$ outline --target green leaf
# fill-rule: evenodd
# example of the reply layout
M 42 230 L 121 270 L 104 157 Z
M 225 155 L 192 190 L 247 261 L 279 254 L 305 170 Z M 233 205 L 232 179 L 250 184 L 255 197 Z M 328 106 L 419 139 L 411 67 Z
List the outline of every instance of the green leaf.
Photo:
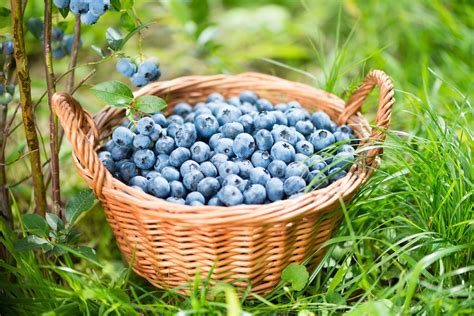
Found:
M 11 11 L 11 10 L 5 7 L 0 7 L 0 17 L 8 17 L 10 15 Z
M 86 257 L 95 261 L 97 260 L 96 253 L 94 249 L 90 247 L 84 246 L 78 246 L 74 249 L 78 252 Z
M 343 314 L 349 316 L 385 316 L 396 315 L 391 309 L 392 303 L 388 300 L 382 300 L 380 301 L 370 301 L 363 303 L 350 311 L 350 312 Z
M 120 0 L 111 0 L 111 2 L 112 8 L 116 10 L 116 11 L 120 11 L 121 9 L 121 5 Z
M 73 196 L 69 202 L 66 206 L 65 211 L 65 216 L 68 223 L 73 224 L 78 217 L 84 212 L 92 207 L 95 200 L 95 196 L 91 189 L 86 189 Z
M 134 19 L 132 17 L 128 12 L 124 12 L 120 17 L 120 25 L 125 29 L 128 31 L 132 31 L 134 29 L 135 25 Z
M 293 263 L 289 265 L 284 269 L 281 277 L 283 280 L 291 283 L 294 290 L 299 291 L 303 289 L 307 283 L 309 278 L 309 274 L 307 270 L 304 266 L 294 263 Z
M 141 112 L 148 113 L 153 113 L 161 111 L 167 105 L 165 101 L 159 97 L 155 96 L 148 95 L 144 96 L 141 96 L 136 98 L 134 102 L 134 108 L 139 111 Z
M 65 227 L 63 222 L 57 215 L 48 212 L 45 217 L 47 222 L 51 229 L 55 231 L 63 229 Z
M 104 57 L 105 57 L 104 53 L 101 48 L 95 45 L 91 45 L 91 49 L 96 52 L 99 56 L 103 58 Z
M 134 3 L 134 1 L 132 0 L 121 0 L 121 5 L 123 9 L 131 9 L 133 7 Z
M 129 87 L 123 83 L 119 81 L 114 80 L 101 83 L 92 87 L 91 92 L 98 98 L 104 101 L 108 104 L 117 107 L 122 108 L 128 106 L 132 102 L 133 98 L 133 94 Z
M 67 7 L 63 8 L 58 8 L 59 11 L 62 17 L 65 18 L 68 16 L 69 12 L 69 8 Z
M 27 22 L 27 27 L 28 29 L 36 39 L 40 39 L 43 38 L 44 25 L 42 20 L 38 18 L 29 18 Z
M 11 24 L 9 17 L 11 12 L 8 8 L 4 7 L 0 7 L 0 28 L 7 27 L 5 26 L 10 26 Z
M 115 51 L 119 50 L 123 46 L 122 43 L 124 39 L 123 34 L 122 36 L 121 32 L 116 29 L 112 28 L 108 28 L 106 31 L 106 39 L 110 48 Z
M 22 216 L 22 219 L 25 227 L 27 231 L 35 235 L 42 237 L 46 237 L 48 236 L 48 232 L 49 230 L 48 225 L 44 218 L 40 216 L 37 214 L 26 214 Z
M 50 250 L 54 247 L 45 239 L 37 236 L 31 235 L 21 239 L 17 240 L 14 245 L 13 250 L 17 252 L 26 251 L 36 249 Z

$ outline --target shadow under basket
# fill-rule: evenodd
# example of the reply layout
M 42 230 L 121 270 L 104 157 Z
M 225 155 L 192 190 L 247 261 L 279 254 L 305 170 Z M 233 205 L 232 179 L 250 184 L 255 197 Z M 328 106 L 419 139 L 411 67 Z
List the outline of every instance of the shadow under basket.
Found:
M 191 76 L 151 84 L 137 91 L 134 95 L 155 95 L 164 98 L 168 103 L 167 114 L 177 103 L 185 101 L 193 105 L 197 102 L 205 100 L 210 93 L 219 92 L 225 97 L 238 95 L 242 90 L 254 90 L 260 97 L 270 99 L 274 104 L 294 100 L 310 111 L 323 110 L 339 124 L 348 124 L 360 140 L 356 162 L 345 177 L 322 189 L 310 192 L 298 198 L 280 201 L 264 205 L 242 205 L 229 207 L 215 206 L 203 206 L 195 207 L 170 203 L 132 188 L 114 178 L 103 165 L 95 152 L 110 136 L 113 128 L 122 122 L 125 116 L 124 110 L 108 107 L 93 117 L 81 107 L 77 101 L 67 94 L 58 93 L 53 96 L 53 107 L 73 149 L 73 157 L 80 174 L 94 191 L 104 208 L 120 249 L 129 263 L 133 259 L 133 270 L 159 288 L 170 289 L 193 281 L 197 269 L 203 278 L 212 270 L 212 282 L 221 281 L 231 283 L 241 291 L 250 285 L 252 292 L 262 295 L 269 293 L 280 281 L 282 271 L 289 263 L 301 263 L 308 259 L 310 269 L 319 262 L 325 251 L 321 245 L 329 239 L 339 224 L 341 201 L 347 204 L 376 168 L 391 116 L 391 108 L 395 101 L 392 82 L 384 72 L 373 69 L 346 103 L 334 95 L 307 85 L 257 73 L 246 73 L 238 75 Z M 375 84 L 380 87 L 376 125 L 372 130 L 360 111 L 362 105 Z M 189 293 L 189 287 L 183 286 L 177 292 Z

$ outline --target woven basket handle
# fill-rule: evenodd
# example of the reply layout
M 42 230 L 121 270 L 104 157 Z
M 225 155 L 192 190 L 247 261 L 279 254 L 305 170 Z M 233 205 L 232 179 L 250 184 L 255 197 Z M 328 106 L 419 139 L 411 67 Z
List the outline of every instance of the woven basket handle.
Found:
M 339 124 L 344 124 L 353 115 L 360 111 L 362 106 L 373 88 L 377 85 L 379 86 L 380 90 L 378 102 L 378 110 L 376 118 L 376 127 L 372 129 L 369 139 L 366 141 L 365 145 L 368 146 L 374 145 L 374 148 L 368 149 L 366 163 L 372 165 L 376 156 L 381 155 L 384 149 L 379 145 L 385 140 L 385 130 L 387 130 L 390 124 L 391 116 L 391 109 L 395 101 L 394 96 L 393 83 L 387 74 L 380 70 L 371 70 L 364 80 L 360 85 L 358 89 L 349 98 L 343 111 L 340 115 L 338 121 Z
M 91 115 L 82 108 L 79 102 L 66 93 L 57 93 L 53 95 L 52 104 L 54 112 L 57 114 L 59 121 L 63 128 L 66 136 L 70 142 L 75 156 L 78 160 L 83 168 L 88 172 L 89 179 L 88 184 L 94 191 L 97 197 L 102 197 L 102 188 L 105 181 L 108 181 L 108 173 L 95 151 L 94 146 L 95 141 L 99 139 L 99 134 L 95 123 Z

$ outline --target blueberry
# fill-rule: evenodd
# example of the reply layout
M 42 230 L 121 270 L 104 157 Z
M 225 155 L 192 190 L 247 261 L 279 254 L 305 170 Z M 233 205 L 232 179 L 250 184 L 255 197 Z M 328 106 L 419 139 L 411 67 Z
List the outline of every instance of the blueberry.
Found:
M 89 0 L 71 0 L 70 3 L 69 8 L 71 12 L 75 15 L 79 15 L 87 13 L 89 10 Z
M 234 141 L 232 139 L 226 138 L 220 138 L 216 143 L 214 150 L 217 153 L 221 153 L 227 155 L 228 157 L 232 157 L 234 154 L 233 149 L 233 145 Z
M 209 198 L 208 205 L 211 206 L 224 206 L 224 202 L 223 204 L 221 200 L 220 202 L 220 199 L 216 196 L 215 196 L 210 199 Z
M 93 11 L 88 11 L 84 14 L 81 14 L 80 17 L 81 23 L 87 25 L 92 25 L 96 23 L 100 17 L 91 12 Z
M 180 172 L 183 177 L 187 174 L 193 171 L 200 171 L 200 165 L 196 162 L 192 160 L 186 160 L 180 167 Z
M 197 188 L 198 192 L 204 196 L 204 197 L 209 198 L 215 195 L 219 190 L 221 186 L 219 182 L 216 178 L 210 177 L 206 177 L 199 182 Z
M 272 133 L 267 130 L 263 129 L 256 132 L 254 136 L 256 143 L 257 146 L 259 150 L 270 150 L 274 143 L 274 139 L 273 138 Z
M 257 130 L 264 129 L 271 130 L 276 123 L 276 119 L 272 112 L 262 111 L 255 116 L 254 121 L 254 125 Z
M 254 152 L 256 146 L 254 138 L 249 134 L 245 133 L 240 133 L 242 134 L 237 135 L 233 143 L 233 151 L 235 155 L 239 158 L 247 158 L 251 156 Z
M 243 103 L 246 102 L 253 104 L 257 103 L 258 97 L 255 92 L 247 90 L 241 92 L 239 97 L 241 102 Z
M 166 201 L 177 204 L 185 205 L 185 200 L 182 198 L 176 198 L 178 197 L 171 196 L 166 199 Z
M 136 149 L 147 149 L 151 148 L 152 144 L 152 141 L 149 136 L 143 135 L 136 135 L 134 138 L 133 143 L 133 147 Z
M 180 127 L 176 132 L 175 138 L 176 144 L 180 147 L 185 147 L 189 148 L 190 147 L 196 142 L 197 138 L 197 133 L 194 124 L 188 123 L 186 123 Z
M 123 181 L 128 183 L 130 180 L 132 178 L 138 175 L 138 171 L 135 164 L 133 162 L 127 161 L 120 164 L 119 170 L 120 176 Z
M 262 204 L 266 201 L 267 193 L 265 187 L 259 184 L 253 184 L 247 189 L 243 193 L 245 204 Z
M 65 8 L 69 6 L 70 1 L 68 0 L 53 0 L 53 2 L 57 8 Z
M 62 41 L 62 40 L 64 37 L 64 32 L 63 30 L 59 28 L 53 27 L 51 31 L 51 40 L 54 41 Z
M 184 124 L 184 120 L 182 116 L 174 114 L 170 116 L 169 115 L 168 119 L 167 119 L 169 123 L 174 123 L 178 125 L 182 125 Z
M 257 184 L 266 185 L 266 184 L 270 179 L 271 177 L 267 170 L 261 167 L 256 167 L 250 171 L 250 180 L 252 184 Z
M 234 96 L 234 97 L 229 98 L 226 102 L 231 105 L 238 107 L 240 107 L 242 104 L 239 97 Z M 219 100 L 217 101 L 221 101 L 223 100 Z
M 276 120 L 276 124 L 282 125 L 286 125 L 288 124 L 288 120 L 284 113 L 281 111 L 273 111 L 272 113 L 274 116 Z
M 275 143 L 280 141 L 290 143 L 288 144 L 295 145 L 297 142 L 296 130 L 291 128 L 287 126 L 278 126 L 273 129 L 271 133 L 273 137 Z
M 351 128 L 349 126 L 345 125 L 342 125 L 336 128 L 336 132 L 339 132 L 347 134 L 352 134 L 353 132 Z
M 64 36 L 64 42 L 66 50 L 68 54 L 71 54 L 72 48 L 74 41 L 74 37 L 71 35 L 68 35 Z M 80 41 L 79 46 L 82 47 L 82 39 L 80 39 Z
M 350 134 L 339 131 L 337 131 L 333 134 L 335 138 L 335 141 L 338 143 L 350 143 L 351 141 L 351 136 Z
M 327 165 L 322 157 L 318 155 L 313 155 L 306 160 L 305 163 L 310 169 L 311 170 L 324 170 L 327 166 Z
M 93 0 L 95 1 L 90 1 L 89 8 L 90 6 L 90 11 L 95 15 L 100 16 L 104 14 L 110 7 L 110 0 Z
M 293 161 L 294 161 L 295 155 L 295 150 L 292 145 L 286 142 L 278 141 L 280 142 L 275 143 L 271 149 L 271 154 L 273 157 L 273 159 L 276 159 L 284 161 L 285 163 L 289 163 Z
M 300 109 L 302 108 L 301 104 L 297 101 L 291 101 L 289 102 L 288 103 L 288 109 Z
M 210 137 L 209 141 L 209 145 L 211 149 L 215 150 L 218 141 L 223 138 L 223 135 L 220 133 L 216 133 Z
M 286 112 L 289 108 L 288 104 L 286 103 L 280 103 L 276 105 L 275 106 L 275 110 L 283 112 Z
M 104 147 L 105 151 L 107 151 L 111 152 L 112 149 L 116 146 L 115 143 L 111 138 L 110 140 L 105 143 Z
M 133 156 L 133 160 L 137 167 L 141 169 L 151 169 L 154 165 L 156 161 L 155 155 L 152 150 L 146 149 L 144 150 L 139 150 L 135 152 Z
M 317 130 L 310 135 L 309 140 L 313 145 L 316 152 L 324 149 L 331 145 L 335 142 L 335 138 L 333 134 L 329 131 L 328 130 L 320 129 L 321 130 Z
M 353 154 L 355 153 L 355 149 L 352 146 L 346 144 L 342 145 L 342 146 L 338 148 L 337 153 L 344 152 L 352 153 Z
M 275 201 L 282 200 L 284 196 L 284 186 L 282 181 L 278 178 L 271 178 L 266 184 L 265 186 L 267 194 L 269 200 L 273 202 Z
M 210 157 L 210 153 L 211 151 L 209 145 L 203 142 L 199 141 L 198 141 L 191 146 L 190 150 L 192 157 L 193 160 L 200 163 L 205 161 L 209 159 Z
M 161 172 L 161 171 L 164 167 L 169 166 L 169 159 L 170 159 L 169 155 L 165 154 L 159 154 L 158 156 L 157 154 L 156 164 L 155 162 L 154 168 L 156 171 Z
M 257 99 L 256 106 L 258 111 L 273 111 L 274 109 L 273 105 L 269 100 L 261 98 L 263 99 Z
M 200 164 L 200 171 L 202 172 L 205 177 L 216 177 L 218 173 L 216 168 L 213 163 L 209 161 L 205 161 Z
M 177 181 L 172 181 L 169 183 L 170 187 L 170 196 L 172 197 L 179 198 L 183 198 L 186 196 L 187 192 L 184 186 L 181 182 Z
M 288 121 L 288 126 L 295 126 L 299 121 L 303 121 L 309 119 L 309 115 L 307 111 L 299 108 L 291 108 L 284 113 L 286 114 Z
M 198 116 L 203 115 L 212 115 L 212 111 L 208 108 L 207 107 L 203 107 L 196 109 L 196 105 L 193 114 L 194 112 L 195 116 L 194 122 Z M 217 127 L 218 125 L 217 119 L 216 118 Z
M 305 140 L 304 140 L 297 142 L 295 147 L 296 153 L 300 153 L 306 155 L 306 156 L 310 156 L 314 154 L 314 146 L 309 142 Z
M 224 186 L 218 193 L 218 197 L 220 201 L 222 201 L 225 205 L 230 206 L 241 204 L 243 203 L 243 196 L 240 190 L 234 186 L 233 186 L 227 185 L 229 186 Z
M 160 137 L 155 144 L 155 152 L 158 154 L 169 154 L 176 148 L 174 139 L 168 136 L 162 135 Z
M 110 157 L 111 158 L 104 158 L 100 159 L 104 166 L 110 173 L 114 173 L 116 170 L 115 164 L 114 160 Z
M 144 76 L 137 72 L 138 73 L 133 74 L 133 75 L 131 78 L 131 82 L 134 86 L 138 87 L 142 87 L 148 84 L 149 82 L 149 80 L 144 77 Z
M 257 109 L 256 106 L 252 105 L 251 103 L 245 102 L 238 108 L 242 111 L 243 114 L 247 114 L 252 116 L 257 113 Z
M 143 135 L 149 135 L 153 130 L 155 124 L 154 123 L 153 119 L 152 119 L 149 117 L 142 117 L 138 122 L 136 128 L 137 128 L 137 132 Z
M 116 71 L 121 74 L 127 77 L 132 77 L 136 72 L 136 65 L 128 58 L 123 58 L 119 59 L 116 65 Z
M 216 112 L 216 117 L 218 121 L 221 126 L 227 123 L 234 122 L 238 122 L 239 119 L 242 114 L 242 112 L 236 107 L 228 105 L 219 108 Z
M 185 117 L 192 112 L 192 108 L 188 103 L 183 102 L 176 104 L 176 105 L 173 109 L 173 114 L 183 116 L 181 117 Z
M 221 132 L 225 138 L 228 138 L 233 139 L 238 135 L 244 132 L 244 128 L 243 125 L 237 122 L 230 122 L 232 123 L 227 123 L 222 126 L 221 131 Z
M 237 160 L 234 162 L 238 165 L 239 169 L 239 176 L 243 178 L 244 179 L 248 179 L 250 175 L 249 176 L 250 170 L 252 170 L 254 167 L 250 160 Z
M 284 190 L 286 194 L 286 195 L 290 196 L 294 194 L 298 193 L 306 186 L 306 182 L 305 181 L 302 177 L 296 176 L 292 176 L 290 177 L 284 181 Z
M 306 179 L 308 184 L 311 188 L 318 189 L 326 187 L 328 184 L 328 180 L 327 182 L 326 176 L 323 171 L 317 170 L 312 170 L 308 175 Z
M 138 186 L 131 186 L 132 188 L 142 192 L 145 192 L 145 190 L 142 190 L 144 189 Z
M 244 130 L 245 133 L 249 133 L 249 134 L 253 133 L 254 129 L 254 121 L 251 115 L 247 114 L 245 114 L 239 118 L 239 122 L 242 126 Z
M 168 182 L 165 178 L 159 176 L 150 180 L 148 186 L 148 192 L 149 192 L 155 196 L 161 198 L 166 198 L 169 196 L 170 192 L 170 186 Z
M 313 113 L 311 117 L 311 120 L 313 124 L 316 129 L 324 129 L 330 131 L 334 131 L 335 125 L 335 124 L 325 112 L 319 111 L 314 113 Z
M 190 192 L 186 197 L 186 204 L 189 205 L 194 205 L 193 202 L 199 202 L 201 205 L 205 203 L 205 199 L 203 195 L 199 192 Z
M 329 171 L 328 173 L 329 181 L 332 183 L 340 179 L 344 178 L 347 174 L 347 172 L 339 168 L 334 168 L 330 170 Z
M 162 177 L 163 177 L 169 182 L 174 181 L 178 181 L 180 178 L 180 173 L 176 168 L 169 166 L 167 166 L 163 168 L 161 172 Z
M 142 189 L 143 192 L 146 192 L 148 183 L 148 181 L 145 177 L 141 176 L 136 176 L 132 178 L 131 178 L 129 182 L 129 185 L 132 186 L 136 186 Z
M 173 138 L 174 138 L 176 137 L 176 133 L 180 127 L 181 125 L 176 124 L 178 123 L 171 122 L 168 125 L 167 129 L 166 127 L 166 135 L 164 132 L 161 134 L 169 136 Z
M 139 65 L 138 68 L 137 73 L 139 74 L 147 80 L 149 81 L 153 81 L 158 79 L 161 75 L 160 69 L 158 67 L 154 62 L 150 61 L 145 61 Z
M 152 131 L 149 135 L 150 139 L 154 142 L 156 142 L 159 138 L 163 132 L 163 130 L 160 125 L 155 124 Z
M 259 150 L 255 152 L 254 152 L 251 158 L 251 160 L 252 164 L 256 167 L 260 167 L 267 168 L 270 163 L 272 160 L 272 158 L 268 152 L 269 151 L 265 151 Z
M 285 173 L 285 178 L 288 178 L 294 176 L 298 176 L 304 178 L 306 178 L 309 172 L 309 169 L 304 163 L 300 162 L 291 162 L 287 167 Z
M 98 156 L 100 160 L 107 159 L 112 159 L 111 154 L 109 151 L 102 151 L 98 153 Z
M 309 157 L 301 153 L 296 153 L 295 156 L 295 161 L 298 162 L 302 162 L 304 163 L 308 158 Z
M 303 120 L 305 121 L 298 121 L 295 126 L 297 132 L 298 132 L 305 136 L 310 134 L 314 131 L 314 127 L 312 123 L 308 120 Z
M 131 145 L 133 141 L 134 135 L 130 130 L 125 127 L 121 126 L 120 126 L 116 128 L 112 134 L 112 138 L 117 146 L 127 146 Z
M 183 163 L 191 158 L 191 153 L 189 149 L 183 147 L 179 147 L 175 149 L 170 153 L 170 162 L 169 160 L 170 165 L 174 166 L 175 167 L 180 167 Z
M 285 162 L 281 160 L 273 160 L 268 166 L 268 170 L 272 177 L 281 178 L 285 177 L 286 170 L 287 166 Z
M 353 162 L 354 162 L 355 158 L 353 154 L 348 152 L 340 152 L 335 155 L 331 164 L 331 168 L 345 169 L 349 169 Z
M 130 146 L 116 146 L 112 149 L 111 154 L 111 156 L 114 161 L 117 161 L 129 158 L 132 154 L 133 150 Z
M 3 95 L 5 91 L 5 87 L 1 82 L 0 84 L 0 95 Z
M 154 120 L 155 124 L 157 124 L 164 128 L 168 126 L 168 123 L 166 117 L 161 113 L 156 113 L 154 114 L 150 117 Z
M 217 92 L 213 92 L 215 93 L 212 93 L 208 96 L 207 101 L 208 102 L 224 101 L 224 97 L 219 93 Z
M 141 173 L 147 180 L 150 180 L 157 176 L 161 176 L 162 175 L 158 172 L 154 170 L 142 170 Z
M 190 191 L 196 191 L 197 189 L 198 184 L 203 178 L 204 180 L 204 175 L 198 170 L 191 170 L 191 171 L 184 174 L 183 175 L 183 183 L 186 188 Z M 199 169 L 199 164 L 198 167 Z
M 227 162 L 229 157 L 225 154 L 217 153 L 211 157 L 210 162 L 218 169 L 222 163 Z
M 236 187 L 241 191 L 243 192 L 246 188 L 247 184 L 247 180 L 244 180 L 239 176 L 235 174 L 231 174 L 227 176 L 226 176 L 223 181 L 222 186 L 231 185 Z
M 226 161 L 221 164 L 220 165 L 218 168 L 219 175 L 223 177 L 224 178 L 231 174 L 235 174 L 238 175 L 240 170 L 239 169 L 238 165 L 234 162 L 230 161 Z

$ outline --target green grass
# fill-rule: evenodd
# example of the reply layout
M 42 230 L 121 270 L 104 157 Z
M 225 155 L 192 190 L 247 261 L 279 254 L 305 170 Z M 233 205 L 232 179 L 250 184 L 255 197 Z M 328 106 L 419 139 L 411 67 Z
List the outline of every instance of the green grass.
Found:
M 31 191 L 28 183 L 13 187 L 12 193 L 16 200 L 13 210 L 16 234 L 2 223 L 0 241 L 11 254 L 0 262 L 0 313 L 7 315 L 78 315 L 144 315 L 173 314 L 182 311 L 190 315 L 240 315 L 240 309 L 255 314 L 317 314 L 387 315 L 394 314 L 457 315 L 474 313 L 474 171 L 473 167 L 474 131 L 472 60 L 474 7 L 467 2 L 413 1 L 402 0 L 395 2 L 361 1 L 328 1 L 278 1 L 289 17 L 282 22 L 283 29 L 280 33 L 244 26 L 245 35 L 228 33 L 204 47 L 184 31 L 183 23 L 174 15 L 160 10 L 157 34 L 147 34 L 152 42 L 162 43 L 155 47 L 146 47 L 147 53 L 159 55 L 169 78 L 191 73 L 197 74 L 256 70 L 311 84 L 346 97 L 370 68 L 384 69 L 394 79 L 397 101 L 393 110 L 393 125 L 387 135 L 381 167 L 360 191 L 350 205 L 342 205 L 344 217 L 339 230 L 327 244 L 328 252 L 319 266 L 310 273 L 310 284 L 302 291 L 292 291 L 288 284 L 281 284 L 270 296 L 262 297 L 248 293 L 252 300 L 239 299 L 232 288 L 223 284 L 215 288 L 207 287 L 207 276 L 203 275 L 192 284 L 190 297 L 154 288 L 124 265 L 100 206 L 95 207 L 81 218 L 77 228 L 82 232 L 81 243 L 95 248 L 99 257 L 96 261 L 70 253 L 58 259 L 48 258 L 40 253 L 11 251 L 12 244 L 21 233 L 20 214 L 30 209 Z M 222 1 L 223 7 L 213 4 L 208 19 L 222 30 L 229 29 L 230 15 L 243 21 L 255 7 L 238 8 L 238 3 L 252 5 L 252 1 Z M 83 181 L 71 173 L 70 146 L 65 146 L 61 154 L 63 195 L 68 196 L 84 187 Z M 14 183 L 27 173 L 26 164 L 21 160 L 9 169 L 9 177 Z M 103 23 L 86 31 L 85 44 L 101 38 Z M 91 112 L 98 110 L 85 86 L 78 95 Z M 362 109 L 371 120 L 375 117 L 376 91 Z M 21 133 L 17 132 L 8 147 L 12 157 L 21 144 Z M 103 81 L 110 74 L 99 66 L 95 82 Z M 153 18 L 143 5 L 137 9 L 145 22 Z M 44 83 L 36 76 L 36 98 L 41 94 Z M 47 111 L 40 109 L 38 117 L 46 123 Z M 113 19 L 104 17 L 104 21 L 112 23 Z M 88 73 L 86 67 L 78 73 Z M 84 62 L 93 58 L 85 55 Z

